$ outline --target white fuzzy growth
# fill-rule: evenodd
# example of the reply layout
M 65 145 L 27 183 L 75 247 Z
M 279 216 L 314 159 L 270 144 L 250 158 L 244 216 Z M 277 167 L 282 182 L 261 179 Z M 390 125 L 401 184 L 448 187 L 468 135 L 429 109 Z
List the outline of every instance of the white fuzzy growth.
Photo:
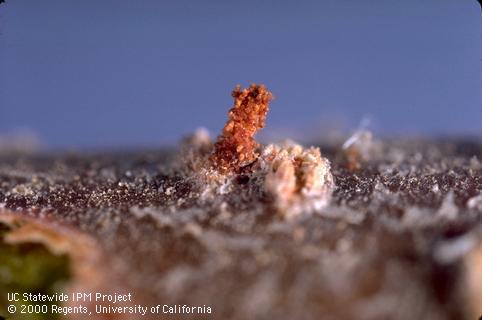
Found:
M 302 212 L 318 211 L 327 205 L 331 197 L 331 193 L 333 186 L 333 178 L 330 169 L 330 164 L 328 160 L 322 157 L 319 149 L 313 147 L 306 149 L 299 145 L 292 142 L 288 142 L 281 146 L 275 145 L 269 145 L 265 147 L 258 161 L 259 170 L 266 172 L 264 183 L 264 189 L 274 197 L 275 206 L 284 216 L 289 217 L 297 215 Z

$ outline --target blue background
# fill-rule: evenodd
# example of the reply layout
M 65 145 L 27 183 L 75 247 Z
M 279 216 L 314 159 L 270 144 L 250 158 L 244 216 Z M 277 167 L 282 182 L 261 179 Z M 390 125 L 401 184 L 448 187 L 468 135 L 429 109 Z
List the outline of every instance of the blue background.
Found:
M 480 6 L 473 0 L 396 0 L 268 1 L 32 1 L 8 0 L 0 8 L 0 134 L 10 134 L 24 130 L 35 133 L 49 147 L 145 146 L 174 143 L 183 135 L 203 125 L 216 135 L 224 124 L 227 111 L 232 104 L 231 91 L 236 84 L 265 83 L 275 96 L 264 133 L 265 140 L 275 137 L 326 137 L 340 130 L 348 132 L 356 128 L 364 117 L 369 117 L 374 131 L 380 135 L 480 135 L 482 131 L 481 35 L 482 27 Z

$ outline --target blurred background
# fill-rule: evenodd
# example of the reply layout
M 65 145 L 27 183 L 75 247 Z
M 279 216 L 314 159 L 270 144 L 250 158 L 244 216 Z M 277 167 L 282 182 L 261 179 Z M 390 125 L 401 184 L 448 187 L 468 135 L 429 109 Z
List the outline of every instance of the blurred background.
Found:
M 230 92 L 237 83 L 246 86 L 253 82 L 265 84 L 275 95 L 263 135 L 264 139 L 292 137 L 296 139 L 326 137 L 338 132 L 350 132 L 369 120 L 371 128 L 377 135 L 478 136 L 482 134 L 482 81 L 481 77 L 482 27 L 480 7 L 475 0 L 426 0 L 397 1 L 393 0 L 255 1 L 123 1 L 8 0 L 0 6 L 0 138 L 8 142 L 14 137 L 38 141 L 50 148 L 87 148 L 173 145 L 184 135 L 203 125 L 215 136 L 221 129 L 232 102 Z

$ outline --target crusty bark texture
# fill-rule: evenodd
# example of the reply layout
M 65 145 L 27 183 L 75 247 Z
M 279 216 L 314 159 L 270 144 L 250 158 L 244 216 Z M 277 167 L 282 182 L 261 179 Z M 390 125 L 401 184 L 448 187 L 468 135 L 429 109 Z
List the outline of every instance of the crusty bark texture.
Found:
M 109 270 L 109 278 L 96 277 L 96 288 L 131 290 L 136 303 L 148 305 L 166 304 L 209 305 L 214 312 L 210 315 L 177 315 L 182 319 L 476 319 L 481 286 L 472 282 L 480 278 L 480 255 L 482 199 L 481 143 L 468 141 L 449 141 L 393 140 L 376 142 L 376 147 L 355 166 L 347 166 L 341 142 L 319 143 L 322 153 L 330 160 L 334 186 L 331 198 L 324 207 L 299 213 L 288 220 L 279 215 L 269 194 L 246 189 L 256 177 L 242 173 L 234 173 L 232 189 L 200 201 L 204 186 L 178 172 L 176 151 L 138 151 L 134 152 L 1 154 L 0 159 L 0 209 L 13 215 L 61 225 L 73 229 L 94 241 L 99 272 Z M 90 287 L 87 277 L 83 277 L 85 288 Z M 177 316 L 164 315 L 170 320 Z

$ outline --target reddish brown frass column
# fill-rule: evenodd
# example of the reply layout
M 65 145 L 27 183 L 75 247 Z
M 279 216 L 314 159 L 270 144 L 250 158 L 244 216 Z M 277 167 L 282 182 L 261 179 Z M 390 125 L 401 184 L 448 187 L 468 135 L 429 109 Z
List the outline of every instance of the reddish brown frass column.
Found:
M 211 164 L 219 171 L 225 173 L 237 173 L 242 167 L 251 163 L 257 159 L 259 155 L 257 152 L 259 145 L 254 138 L 255 133 L 265 125 L 266 115 L 269 109 L 269 103 L 272 98 L 272 94 L 268 91 L 264 85 L 251 84 L 249 88 L 242 90 L 239 85 L 233 90 L 232 95 L 235 101 L 233 106 L 228 113 L 229 118 L 224 127 L 222 135 L 218 137 L 213 155 L 210 158 Z

